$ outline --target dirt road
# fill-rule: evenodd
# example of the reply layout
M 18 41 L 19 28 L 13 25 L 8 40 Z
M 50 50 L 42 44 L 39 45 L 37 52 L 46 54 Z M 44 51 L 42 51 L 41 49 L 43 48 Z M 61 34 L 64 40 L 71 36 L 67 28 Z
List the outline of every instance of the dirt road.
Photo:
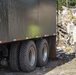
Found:
M 13 72 L 7 69 L 8 68 L 4 69 L 0 69 L 0 75 L 76 75 L 76 59 L 74 54 L 68 55 L 67 55 L 62 51 L 61 50 L 56 53 L 60 54 L 58 56 L 58 58 L 54 59 L 49 59 L 49 61 L 47 65 L 43 67 L 37 67 L 34 71 L 29 73 L 19 72 Z
M 50 60 L 48 64 L 46 65 L 48 66 L 43 67 L 39 68 L 41 67 L 37 67 L 35 71 L 34 69 L 34 71 L 30 73 L 16 72 L 12 72 L 8 70 L 4 70 L 4 69 L 0 71 L 0 75 L 76 75 L 76 58 L 71 59 L 70 60 L 68 59 L 58 59 Z

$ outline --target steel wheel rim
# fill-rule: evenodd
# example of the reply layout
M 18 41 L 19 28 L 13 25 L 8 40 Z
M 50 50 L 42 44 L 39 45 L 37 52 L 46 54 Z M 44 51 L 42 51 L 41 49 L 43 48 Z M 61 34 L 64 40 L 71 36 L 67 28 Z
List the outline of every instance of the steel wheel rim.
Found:
M 34 47 L 31 47 L 29 53 L 29 61 L 31 66 L 33 66 L 35 62 L 35 51 Z
M 47 52 L 48 54 L 47 50 L 48 50 L 46 45 L 45 44 L 42 50 L 42 57 L 43 61 L 46 61 L 47 57 Z

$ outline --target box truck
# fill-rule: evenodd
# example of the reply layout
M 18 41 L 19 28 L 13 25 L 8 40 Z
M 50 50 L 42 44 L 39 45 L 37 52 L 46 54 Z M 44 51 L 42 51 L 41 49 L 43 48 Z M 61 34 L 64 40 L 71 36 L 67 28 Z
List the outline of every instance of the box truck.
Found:
M 0 0 L 0 65 L 6 66 L 8 64 L 9 67 L 10 65 L 11 70 L 16 71 L 20 71 L 29 72 L 35 69 L 37 65 L 38 66 L 41 67 L 46 65 L 49 57 L 55 57 L 55 48 L 56 44 L 55 39 L 56 35 L 56 0 Z

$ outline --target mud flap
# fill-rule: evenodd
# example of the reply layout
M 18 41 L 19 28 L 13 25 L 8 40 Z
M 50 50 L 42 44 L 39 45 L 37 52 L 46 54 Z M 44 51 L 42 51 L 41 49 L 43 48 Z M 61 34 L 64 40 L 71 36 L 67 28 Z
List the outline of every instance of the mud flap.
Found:
M 49 58 L 56 58 L 56 36 L 52 36 L 50 40 L 49 49 L 50 49 Z

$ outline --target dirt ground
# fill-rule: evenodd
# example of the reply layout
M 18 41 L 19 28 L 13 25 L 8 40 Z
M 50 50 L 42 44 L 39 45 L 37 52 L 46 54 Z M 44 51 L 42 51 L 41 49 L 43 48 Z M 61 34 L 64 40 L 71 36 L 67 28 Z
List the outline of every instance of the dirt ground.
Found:
M 76 59 L 74 55 L 74 54 L 69 55 L 65 55 L 62 51 L 60 56 L 61 57 L 59 57 L 55 59 L 50 59 L 47 65 L 43 67 L 37 67 L 34 71 L 29 73 L 19 72 L 13 72 L 9 70 L 5 69 L 1 69 L 0 71 L 0 75 L 76 75 Z

